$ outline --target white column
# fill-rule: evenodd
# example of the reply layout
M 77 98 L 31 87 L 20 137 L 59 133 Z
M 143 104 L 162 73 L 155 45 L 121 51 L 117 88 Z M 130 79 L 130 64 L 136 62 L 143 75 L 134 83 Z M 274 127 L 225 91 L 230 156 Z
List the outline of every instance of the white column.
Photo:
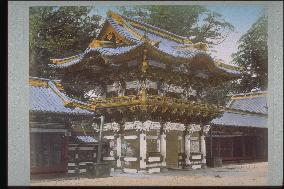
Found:
M 165 166 L 166 166 L 166 160 L 165 162 L 166 158 L 166 134 L 163 133 L 160 137 L 160 152 L 163 157 L 163 160 L 162 165 Z
M 206 147 L 205 140 L 205 136 L 202 134 L 200 138 L 201 142 L 200 140 L 201 150 L 202 155 L 203 153 L 202 163 L 206 163 Z
M 118 155 L 117 163 L 117 167 L 121 167 L 121 159 L 120 161 L 121 153 L 121 134 L 119 134 L 117 140 L 117 157 Z
M 186 165 L 190 165 L 190 158 L 189 160 L 190 156 L 190 135 L 186 135 L 185 138 L 185 148 L 186 160 L 185 164 L 186 162 Z
M 146 161 L 145 163 L 146 159 L 147 146 L 146 141 L 146 134 L 144 133 L 140 133 L 140 158 L 141 156 L 140 163 L 140 169 L 145 169 L 146 167 Z

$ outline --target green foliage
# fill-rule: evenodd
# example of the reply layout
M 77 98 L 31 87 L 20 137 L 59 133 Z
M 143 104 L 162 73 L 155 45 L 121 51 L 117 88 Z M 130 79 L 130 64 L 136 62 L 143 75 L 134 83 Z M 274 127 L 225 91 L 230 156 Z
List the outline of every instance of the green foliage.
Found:
M 242 36 L 239 41 L 238 51 L 233 55 L 233 62 L 243 68 L 241 78 L 235 85 L 238 92 L 250 92 L 252 89 L 267 90 L 268 72 L 268 47 L 267 43 L 268 31 L 268 21 L 267 16 L 263 14 L 252 26 L 247 33 Z
M 85 50 L 92 39 L 95 38 L 100 28 L 99 22 L 102 18 L 96 15 L 92 16 L 89 15 L 91 8 L 89 7 L 30 7 L 30 32 L 29 36 L 30 46 L 30 75 L 42 77 L 50 77 L 50 69 L 48 66 L 50 58 L 62 58 L 76 54 Z
M 190 38 L 194 43 L 199 42 L 204 42 L 209 44 L 209 46 L 213 46 L 219 44 L 224 41 L 228 34 L 234 30 L 234 26 L 225 21 L 219 13 L 213 12 L 209 10 L 203 6 L 196 5 L 192 6 L 184 6 L 178 5 L 174 6 L 170 5 L 160 5 L 158 6 L 144 6 L 122 7 L 119 9 L 122 14 L 131 18 L 135 18 L 142 21 L 166 30 L 179 35 Z

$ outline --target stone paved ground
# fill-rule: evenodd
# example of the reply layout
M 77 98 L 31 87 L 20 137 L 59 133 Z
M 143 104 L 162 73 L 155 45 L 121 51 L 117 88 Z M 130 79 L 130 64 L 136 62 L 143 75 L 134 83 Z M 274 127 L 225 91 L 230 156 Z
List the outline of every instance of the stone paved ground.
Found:
M 182 170 L 170 170 L 164 173 L 146 174 L 129 174 L 117 172 L 111 174 L 111 177 L 105 178 L 96 178 L 92 179 L 84 178 L 72 178 L 74 179 L 66 178 L 55 179 L 41 180 L 32 180 L 31 183 L 32 186 L 244 186 L 248 185 L 253 186 L 262 186 L 267 185 L 267 172 L 268 162 L 261 162 L 259 163 L 235 164 L 223 165 L 223 167 L 217 168 L 210 168 L 195 170 L 188 171 Z

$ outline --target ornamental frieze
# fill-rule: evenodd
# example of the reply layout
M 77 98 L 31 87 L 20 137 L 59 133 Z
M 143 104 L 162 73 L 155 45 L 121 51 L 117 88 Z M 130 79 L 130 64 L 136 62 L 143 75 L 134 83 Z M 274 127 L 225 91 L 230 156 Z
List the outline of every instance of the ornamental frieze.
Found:
M 143 125 L 141 121 L 136 121 L 132 122 L 125 122 L 124 126 L 124 130 L 142 130 L 143 126 Z
M 104 91 L 102 87 L 98 86 L 84 94 L 84 97 L 87 98 L 87 97 L 90 98 L 100 98 L 104 97 Z
M 163 83 L 161 87 L 163 91 L 170 92 L 178 93 L 182 93 L 184 92 L 184 88 L 182 88 L 182 87 L 171 84 Z
M 114 122 L 110 123 L 105 123 L 103 127 L 103 131 L 107 131 L 111 130 L 115 132 L 118 132 L 120 129 L 120 125 L 118 123 Z M 99 132 L 100 128 L 100 125 L 96 123 L 92 123 L 94 124 L 92 125 L 95 131 L 98 132 Z
M 142 81 L 136 80 L 134 81 L 126 82 L 126 89 L 135 89 L 137 91 L 141 90 L 142 87 L 148 88 L 157 89 L 157 83 L 152 81 L 148 80 L 145 81 L 145 85 Z
M 104 124 L 104 131 L 107 130 L 112 130 L 116 132 L 120 130 L 120 125 L 118 123 L 114 122 L 110 123 L 108 123 Z
M 185 88 L 183 92 L 183 93 L 185 97 L 196 96 L 197 95 L 197 91 L 195 90 L 191 87 L 187 88 Z
M 148 131 L 151 130 L 159 130 L 161 128 L 161 124 L 158 122 L 154 122 L 147 120 L 149 121 L 147 121 L 143 123 L 144 129 Z
M 187 126 L 187 130 L 189 134 L 196 132 L 199 132 L 201 130 L 201 126 L 197 124 L 191 124 Z
M 122 90 L 122 86 L 121 82 L 117 81 L 115 82 L 111 85 L 107 85 L 107 92 L 114 92 Z
M 161 126 L 159 122 L 153 122 L 149 120 L 143 123 L 140 121 L 129 122 L 125 122 L 124 126 L 124 130 L 129 130 L 144 131 L 155 130 L 159 130 Z
M 163 127 L 164 131 L 168 132 L 168 131 L 172 130 L 183 131 L 185 130 L 185 125 L 183 124 L 178 123 L 166 122 Z

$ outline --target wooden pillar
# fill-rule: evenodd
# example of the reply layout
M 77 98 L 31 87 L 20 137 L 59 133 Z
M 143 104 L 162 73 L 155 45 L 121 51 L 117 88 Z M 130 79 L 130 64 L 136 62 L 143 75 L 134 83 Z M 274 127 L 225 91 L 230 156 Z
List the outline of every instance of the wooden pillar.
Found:
M 234 137 L 231 137 L 231 157 L 234 157 Z
M 163 163 L 162 161 L 163 166 L 166 166 L 166 134 L 164 133 L 162 133 L 160 137 L 160 152 L 163 157 Z
M 141 132 L 140 135 L 140 169 L 146 169 L 146 159 L 147 147 L 146 138 L 146 134 L 143 132 Z
M 205 137 L 203 133 L 200 138 L 201 151 L 202 155 L 202 163 L 206 164 L 206 150 Z
M 79 153 L 78 149 L 76 149 L 75 154 L 75 174 L 79 174 L 80 173 L 79 164 L 80 163 L 79 160 Z
M 121 134 L 118 134 L 117 141 L 117 159 L 118 157 L 117 162 L 117 166 L 118 168 L 121 167 L 121 159 L 120 161 L 121 155 Z
M 244 137 L 246 136 L 242 136 L 242 157 L 245 157 L 245 138 Z
M 253 150 L 252 148 L 253 152 L 253 158 L 256 159 L 256 153 L 257 143 L 256 145 L 257 141 L 257 136 L 254 136 L 253 139 Z
M 97 159 L 97 163 L 100 163 L 101 159 L 101 155 L 102 141 L 102 136 L 104 121 L 104 116 L 101 116 L 100 130 L 99 137 L 99 143 L 98 150 Z
M 186 165 L 190 165 L 191 161 L 190 163 L 190 144 L 191 146 L 190 141 L 190 136 L 188 133 L 185 137 L 185 148 L 186 160 L 185 161 Z

